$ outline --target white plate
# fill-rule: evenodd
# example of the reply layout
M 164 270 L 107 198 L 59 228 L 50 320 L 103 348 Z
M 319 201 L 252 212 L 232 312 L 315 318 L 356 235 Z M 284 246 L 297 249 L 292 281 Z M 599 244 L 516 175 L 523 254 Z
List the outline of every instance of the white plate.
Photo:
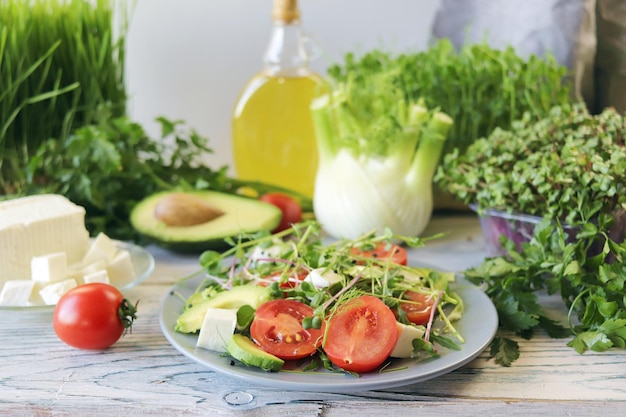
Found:
M 120 241 L 114 240 L 117 247 L 121 250 L 126 250 L 129 252 L 134 271 L 135 271 L 135 278 L 127 282 L 118 284 L 114 284 L 120 291 L 124 291 L 133 287 L 146 280 L 151 274 L 155 267 L 155 261 L 153 256 L 144 248 L 136 245 Z M 31 306 L 0 306 L 0 310 L 27 310 L 32 311 L 37 310 L 41 311 L 46 310 L 53 310 L 55 306 L 53 305 L 33 305 Z
M 256 384 L 284 390 L 341 392 L 389 388 L 420 382 L 446 374 L 468 363 L 479 355 L 489 344 L 495 335 L 498 325 L 498 318 L 496 310 L 490 299 L 477 287 L 464 281 L 453 284 L 453 288 L 464 301 L 465 311 L 461 320 L 454 324 L 466 340 L 459 352 L 440 348 L 440 357 L 423 360 L 419 362 L 409 359 L 395 360 L 388 369 L 405 368 L 382 373 L 374 372 L 356 377 L 340 373 L 322 372 L 283 372 L 269 373 L 253 367 L 247 367 L 241 364 L 231 365 L 232 358 L 208 350 L 195 348 L 198 335 L 177 333 L 174 329 L 177 319 L 182 311 L 184 302 L 181 296 L 186 298 L 195 291 L 203 277 L 198 276 L 174 285 L 162 301 L 159 319 L 162 331 L 170 343 L 184 355 L 214 371 L 225 374 L 251 384 Z

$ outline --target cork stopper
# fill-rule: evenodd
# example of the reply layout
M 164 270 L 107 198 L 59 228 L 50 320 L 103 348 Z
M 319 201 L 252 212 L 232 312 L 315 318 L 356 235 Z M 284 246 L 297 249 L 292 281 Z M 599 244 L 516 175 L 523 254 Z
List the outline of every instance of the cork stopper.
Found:
M 297 0 L 274 0 L 274 5 L 272 15 L 272 19 L 275 21 L 281 21 L 288 24 L 300 18 L 300 12 L 298 8 Z

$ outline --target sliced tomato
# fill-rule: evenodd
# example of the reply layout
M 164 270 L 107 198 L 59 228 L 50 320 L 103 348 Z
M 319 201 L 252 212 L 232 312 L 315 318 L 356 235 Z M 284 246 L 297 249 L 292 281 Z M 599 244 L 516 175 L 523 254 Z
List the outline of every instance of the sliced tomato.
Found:
M 419 325 L 424 325 L 428 323 L 435 301 L 430 295 L 414 291 L 406 291 L 404 294 L 404 298 L 408 302 L 400 302 L 400 309 L 406 314 L 407 318 L 411 323 Z
M 351 249 L 351 254 L 355 255 L 358 258 L 376 258 L 384 261 L 389 260 L 394 263 L 402 265 L 407 265 L 407 252 L 405 248 L 395 244 L 384 242 L 378 242 L 375 247 L 355 247 Z M 367 259 L 359 260 L 357 258 L 357 263 L 365 263 Z
M 263 303 L 256 311 L 250 330 L 251 337 L 263 350 L 285 360 L 291 360 L 300 359 L 312 355 L 321 344 L 322 338 L 325 328 L 325 324 L 319 329 L 310 328 L 305 330 L 301 324 L 305 317 L 313 316 L 314 312 L 310 306 L 296 300 L 278 299 Z
M 395 316 L 389 307 L 379 299 L 373 296 L 365 295 L 353 299 L 341 306 L 328 322 L 326 335 L 323 348 L 326 354 L 334 365 L 351 372 L 367 372 L 375 369 L 383 363 L 389 356 L 398 338 L 398 333 Z
M 282 217 L 280 223 L 272 232 L 279 232 L 289 228 L 293 224 L 300 222 L 302 219 L 302 209 L 299 203 L 295 199 L 288 195 L 282 193 L 275 192 L 262 195 L 259 199 L 262 201 L 273 205 L 280 209 L 282 213 Z

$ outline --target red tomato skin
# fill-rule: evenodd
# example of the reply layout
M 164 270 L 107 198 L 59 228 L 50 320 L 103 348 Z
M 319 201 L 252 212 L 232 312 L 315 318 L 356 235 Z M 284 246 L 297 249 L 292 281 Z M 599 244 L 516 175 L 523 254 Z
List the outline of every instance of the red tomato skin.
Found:
M 395 316 L 389 307 L 376 297 L 364 295 L 347 302 L 330 318 L 327 324 L 327 331 L 323 347 L 326 354 L 333 364 L 347 371 L 361 373 L 369 372 L 379 367 L 388 357 L 396 343 L 398 337 L 398 333 Z
M 383 261 L 390 258 L 391 262 L 401 265 L 407 265 L 408 259 L 408 255 L 406 249 L 398 245 L 385 242 L 379 242 L 373 250 L 362 250 L 361 248 L 355 247 L 351 249 L 351 253 L 360 257 L 379 259 Z M 359 261 L 356 263 L 365 263 L 365 261 Z
M 312 316 L 314 312 L 310 306 L 295 300 L 277 299 L 266 302 L 260 306 L 255 313 L 255 317 L 250 327 L 250 333 L 254 342 L 267 352 L 285 360 L 293 360 L 305 358 L 314 354 L 321 343 L 325 327 L 324 322 L 320 329 L 311 329 L 303 330 L 302 325 L 303 317 Z M 301 337 L 301 341 L 295 341 L 296 333 Z M 291 341 L 286 341 L 287 337 L 291 337 Z
M 277 207 L 281 210 L 282 214 L 281 220 L 278 226 L 272 231 L 275 233 L 288 229 L 293 224 L 300 222 L 302 219 L 302 210 L 300 204 L 293 198 L 286 194 L 275 192 L 265 194 L 260 197 L 259 200 L 273 205 Z
M 399 308 L 403 310 L 410 322 L 417 325 L 426 325 L 430 319 L 431 312 L 434 305 L 434 299 L 426 294 L 413 291 L 408 291 L 404 293 L 404 298 L 415 303 L 401 303 Z
M 107 284 L 93 283 L 81 285 L 69 291 L 61 297 L 55 308 L 53 316 L 53 327 L 58 337 L 67 344 L 75 348 L 98 350 L 108 348 L 118 341 L 125 329 L 118 315 L 118 309 L 123 300 L 122 294 L 114 287 Z

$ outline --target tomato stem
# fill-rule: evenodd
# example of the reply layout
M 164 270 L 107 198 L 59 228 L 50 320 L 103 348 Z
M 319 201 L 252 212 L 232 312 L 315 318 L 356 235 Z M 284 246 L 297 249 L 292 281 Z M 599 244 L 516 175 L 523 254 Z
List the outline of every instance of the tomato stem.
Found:
M 132 325 L 135 319 L 136 319 L 138 301 L 134 305 L 130 303 L 127 299 L 123 299 L 118 309 L 118 316 L 122 324 L 125 329 L 124 334 L 128 331 L 128 332 L 132 333 Z

